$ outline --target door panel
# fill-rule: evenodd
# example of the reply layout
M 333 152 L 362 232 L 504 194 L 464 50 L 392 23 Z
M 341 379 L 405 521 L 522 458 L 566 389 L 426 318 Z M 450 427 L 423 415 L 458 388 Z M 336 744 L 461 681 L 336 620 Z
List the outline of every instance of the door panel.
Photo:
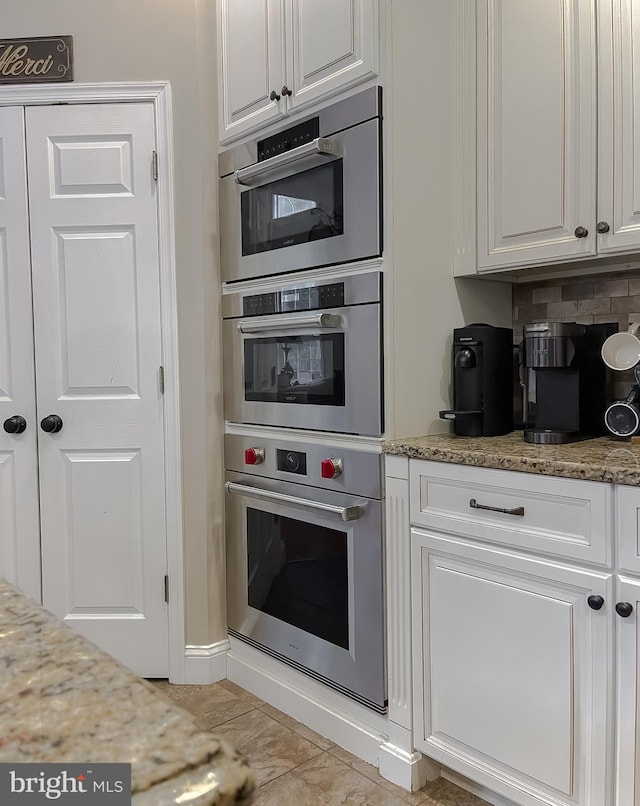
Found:
M 615 601 L 631 603 L 633 607 L 633 613 L 625 619 L 615 613 L 616 629 L 617 706 L 616 713 L 617 734 L 616 739 L 616 806 L 640 806 L 640 738 L 638 734 L 637 726 L 640 722 L 640 678 L 639 674 L 640 654 L 640 622 L 638 615 L 640 604 L 640 581 L 626 576 L 619 576 Z
M 614 0 L 609 2 L 598 3 L 599 27 L 599 85 L 599 152 L 598 219 L 608 222 L 609 232 L 598 235 L 598 249 L 599 253 L 636 250 L 640 247 L 640 98 L 638 90 L 640 79 L 640 37 L 637 32 L 640 21 L 640 4 L 635 0 Z
M 375 76 L 378 70 L 378 0 L 326 0 L 322 4 L 312 0 L 301 0 L 290 5 L 291 18 L 287 41 L 292 43 L 288 74 L 291 78 L 292 96 L 288 98 L 289 109 L 304 107 L 328 94 Z
M 26 187 L 23 108 L 0 108 L 0 574 L 37 601 L 41 601 L 40 566 L 40 536 L 37 465 L 37 433 L 35 399 L 29 236 Z M 27 430 L 21 434 L 8 434 L 2 427 L 3 421 L 19 414 L 27 420 Z
M 153 106 L 137 104 L 29 108 L 26 117 L 31 222 L 38 418 L 57 413 L 65 423 L 59 433 L 40 433 L 39 446 L 44 605 L 61 617 L 69 619 L 78 630 L 143 676 L 166 676 L 168 671 L 167 616 L 163 587 L 166 570 L 162 402 L 158 379 L 161 356 L 160 306 L 155 186 L 150 165 L 155 144 Z
M 254 130 L 285 115 L 286 99 L 272 100 L 269 95 L 275 90 L 278 96 L 285 80 L 284 27 L 284 0 L 220 0 L 218 7 L 219 74 L 222 78 L 220 97 L 220 140 L 230 139 Z
M 596 178 L 595 28 L 593 3 L 582 0 L 539 0 L 535 3 L 495 1 L 479 3 L 478 32 L 478 260 L 479 270 L 595 255 L 595 200 Z M 588 229 L 588 237 L 578 238 L 573 234 L 578 225 Z
M 58 279 L 56 320 L 61 329 L 56 340 L 60 350 L 60 377 L 58 381 L 58 394 L 66 398 L 93 397 L 97 394 L 105 398 L 128 396 L 139 397 L 139 349 L 136 326 L 136 290 L 137 284 L 135 228 L 102 228 L 54 230 Z
M 414 686 L 425 698 L 416 704 L 417 747 L 431 757 L 523 805 L 545 802 L 599 806 L 605 802 L 608 613 L 589 610 L 586 598 L 594 591 L 610 602 L 611 575 L 559 565 L 556 561 L 530 558 L 503 549 L 484 547 L 423 531 L 412 530 L 413 588 L 413 639 L 417 650 Z

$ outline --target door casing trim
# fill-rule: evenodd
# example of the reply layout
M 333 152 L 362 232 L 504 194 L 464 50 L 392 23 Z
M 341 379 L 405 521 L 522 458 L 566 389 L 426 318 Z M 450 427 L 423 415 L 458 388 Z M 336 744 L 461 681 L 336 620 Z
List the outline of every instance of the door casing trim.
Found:
M 164 416 L 165 488 L 165 512 L 167 543 L 167 571 L 170 583 L 168 610 L 169 678 L 174 683 L 185 683 L 185 632 L 184 607 L 182 481 L 179 366 L 176 280 L 173 133 L 171 87 L 168 81 L 151 82 L 83 83 L 64 85 L 0 87 L 0 106 L 22 106 L 93 103 L 151 102 L 154 106 L 158 163 L 157 191 L 162 342 L 163 365 L 165 370 Z

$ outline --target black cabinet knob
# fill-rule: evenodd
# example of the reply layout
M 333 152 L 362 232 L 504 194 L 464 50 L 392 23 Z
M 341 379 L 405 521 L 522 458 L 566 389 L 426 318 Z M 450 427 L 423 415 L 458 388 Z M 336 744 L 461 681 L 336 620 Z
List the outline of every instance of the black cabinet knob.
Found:
M 281 89 L 281 94 L 284 96 L 292 96 L 292 92 L 285 84 Z
M 55 414 L 47 416 L 43 418 L 40 424 L 43 431 L 50 433 L 56 433 L 60 431 L 63 426 L 63 422 L 60 416 Z
M 619 602 L 615 605 L 615 609 L 619 616 L 626 618 L 630 616 L 633 611 L 633 607 L 630 603 L 626 602 Z
M 594 610 L 599 610 L 603 607 L 604 603 L 604 598 L 599 595 L 590 595 L 587 600 L 589 607 Z
M 579 226 L 574 230 L 574 234 L 576 238 L 586 238 L 588 235 L 588 231 L 585 227 Z
M 272 90 L 269 97 L 271 101 L 279 101 L 281 96 L 277 94 L 275 90 Z
M 19 434 L 24 432 L 27 427 L 27 423 L 24 417 L 16 415 L 4 420 L 3 427 L 5 432 L 11 434 Z
M 596 229 L 598 233 L 603 234 L 608 233 L 610 229 L 609 224 L 605 221 L 601 221 L 596 224 Z

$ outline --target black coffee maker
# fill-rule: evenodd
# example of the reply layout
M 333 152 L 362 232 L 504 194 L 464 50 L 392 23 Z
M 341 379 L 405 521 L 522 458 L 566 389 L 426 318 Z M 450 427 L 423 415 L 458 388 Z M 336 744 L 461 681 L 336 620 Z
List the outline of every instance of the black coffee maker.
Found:
M 453 409 L 439 412 L 440 418 L 453 421 L 453 433 L 462 436 L 494 436 L 506 434 L 513 430 L 513 331 L 509 328 L 494 327 L 487 324 L 472 324 L 453 331 L 452 361 Z
M 605 431 L 604 420 L 607 398 L 607 371 L 601 356 L 601 347 L 606 338 L 618 329 L 615 323 L 584 325 L 573 323 L 530 323 L 524 326 L 521 350 L 521 368 L 524 372 L 522 383 L 525 389 L 524 413 L 524 438 L 526 442 L 545 444 L 564 443 L 600 435 Z

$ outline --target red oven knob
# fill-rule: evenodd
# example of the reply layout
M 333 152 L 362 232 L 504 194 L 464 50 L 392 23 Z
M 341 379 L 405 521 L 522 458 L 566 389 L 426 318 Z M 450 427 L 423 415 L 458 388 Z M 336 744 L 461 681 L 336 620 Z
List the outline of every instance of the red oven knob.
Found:
M 331 479 L 336 478 L 342 474 L 342 460 L 340 459 L 332 458 L 321 461 L 321 477 L 324 478 Z
M 245 464 L 250 465 L 256 465 L 262 463 L 264 460 L 265 455 L 264 453 L 264 449 L 257 447 L 253 447 L 245 450 Z

